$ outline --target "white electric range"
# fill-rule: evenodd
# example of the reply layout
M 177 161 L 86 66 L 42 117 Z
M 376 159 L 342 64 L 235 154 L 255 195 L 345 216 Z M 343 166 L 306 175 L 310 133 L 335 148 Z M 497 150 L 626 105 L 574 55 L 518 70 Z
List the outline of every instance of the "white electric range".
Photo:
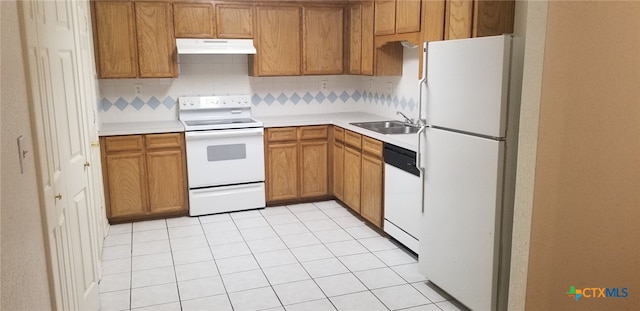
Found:
M 189 215 L 194 216 L 259 208 L 265 207 L 265 176 L 264 159 L 263 124 L 251 117 L 251 103 L 249 95 L 234 95 L 232 96 L 212 96 L 182 97 L 178 98 L 179 108 L 179 119 L 185 127 L 186 153 L 190 204 Z

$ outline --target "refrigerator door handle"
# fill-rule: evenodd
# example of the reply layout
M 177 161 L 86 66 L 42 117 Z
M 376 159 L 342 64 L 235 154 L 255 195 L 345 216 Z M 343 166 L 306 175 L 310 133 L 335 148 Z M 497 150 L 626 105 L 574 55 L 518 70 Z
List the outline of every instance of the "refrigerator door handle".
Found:
M 417 133 L 418 139 L 416 158 L 416 167 L 420 172 L 420 177 L 421 185 L 424 185 L 424 174 L 425 176 L 424 168 L 422 165 L 422 160 L 421 143 L 423 134 L 428 127 L 428 126 L 424 125 L 423 126 L 422 125 Z M 424 196 L 425 198 L 424 191 L 424 187 L 422 187 L 421 196 L 421 212 L 424 213 Z
M 428 62 L 427 53 L 427 42 L 424 42 L 423 49 L 423 66 L 422 71 L 423 75 L 422 79 L 419 80 L 419 90 L 418 107 L 419 113 L 417 123 L 419 125 L 426 125 L 426 117 L 423 118 L 422 100 L 423 96 L 423 85 L 426 83 L 427 79 L 427 60 Z

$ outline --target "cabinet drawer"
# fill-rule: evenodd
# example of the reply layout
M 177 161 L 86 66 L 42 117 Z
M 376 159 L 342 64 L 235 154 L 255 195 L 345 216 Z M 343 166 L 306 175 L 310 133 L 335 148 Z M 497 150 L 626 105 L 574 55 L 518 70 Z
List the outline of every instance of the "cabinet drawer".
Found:
M 180 148 L 182 145 L 182 135 L 179 133 L 167 133 L 165 134 L 150 134 L 146 135 L 145 140 L 147 150 L 148 149 L 175 148 Z
M 363 135 L 362 140 L 362 148 L 363 152 L 368 153 L 374 156 L 381 158 L 383 154 L 383 143 L 380 141 L 371 138 Z
M 334 138 L 335 140 L 340 142 L 344 142 L 344 129 L 336 126 L 334 126 L 333 129 L 334 134 Z
M 127 136 L 114 136 L 105 138 L 105 151 L 108 152 L 131 151 L 143 150 L 143 135 L 129 135 Z
M 309 126 L 301 127 L 299 128 L 300 134 L 300 140 L 321 139 L 326 139 L 328 136 L 328 126 L 324 125 L 320 126 Z
M 282 128 L 270 128 L 266 130 L 267 136 L 267 141 L 271 142 L 280 141 L 297 141 L 297 127 L 284 127 Z
M 353 147 L 357 149 L 361 149 L 361 135 L 357 133 L 349 131 L 350 130 L 345 130 L 344 139 L 345 144 L 346 144 Z

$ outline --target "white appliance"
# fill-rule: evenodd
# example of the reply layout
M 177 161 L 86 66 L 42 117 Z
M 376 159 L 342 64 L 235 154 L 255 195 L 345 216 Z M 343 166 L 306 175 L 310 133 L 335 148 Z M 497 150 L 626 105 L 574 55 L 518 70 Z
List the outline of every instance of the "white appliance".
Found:
M 384 231 L 398 241 L 415 253 L 418 253 L 419 246 L 418 237 L 420 232 L 421 216 L 421 199 L 422 185 L 420 177 L 420 172 L 416 167 L 416 152 L 393 145 L 385 143 L 384 148 L 385 173 L 384 176 L 384 204 L 385 208 L 384 219 Z
M 423 186 L 423 217 L 420 235 L 419 262 L 420 269 L 430 281 L 473 310 L 505 310 L 507 301 L 517 141 L 517 128 L 519 113 L 519 84 L 522 78 L 511 74 L 513 66 L 511 61 L 512 39 L 510 35 L 425 43 L 426 50 L 424 90 L 425 96 L 421 98 L 421 118 L 425 125 L 420 132 L 418 167 L 422 172 Z
M 251 118 L 250 95 L 231 96 L 179 97 L 179 118 L 185 128 L 186 151 L 190 206 L 189 210 L 191 216 L 260 208 L 265 207 L 263 128 L 262 123 Z
M 178 38 L 176 41 L 176 46 L 178 54 L 256 54 L 256 50 L 253 44 L 253 39 L 202 39 Z

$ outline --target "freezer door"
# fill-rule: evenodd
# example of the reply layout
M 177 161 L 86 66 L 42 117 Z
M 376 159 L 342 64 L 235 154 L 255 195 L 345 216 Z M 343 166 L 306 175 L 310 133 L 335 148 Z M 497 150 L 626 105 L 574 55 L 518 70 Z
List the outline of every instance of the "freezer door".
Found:
M 425 203 L 420 236 L 419 267 L 428 279 L 473 310 L 494 310 L 496 301 L 499 243 L 499 228 L 502 203 L 502 182 L 504 142 L 435 129 L 427 129 L 423 157 L 425 169 L 424 187 L 425 195 Z
M 423 109 L 428 124 L 451 129 L 493 137 L 506 137 L 506 127 L 510 62 L 511 37 L 507 35 L 467 39 L 429 42 L 427 49 L 427 68 L 426 99 Z

